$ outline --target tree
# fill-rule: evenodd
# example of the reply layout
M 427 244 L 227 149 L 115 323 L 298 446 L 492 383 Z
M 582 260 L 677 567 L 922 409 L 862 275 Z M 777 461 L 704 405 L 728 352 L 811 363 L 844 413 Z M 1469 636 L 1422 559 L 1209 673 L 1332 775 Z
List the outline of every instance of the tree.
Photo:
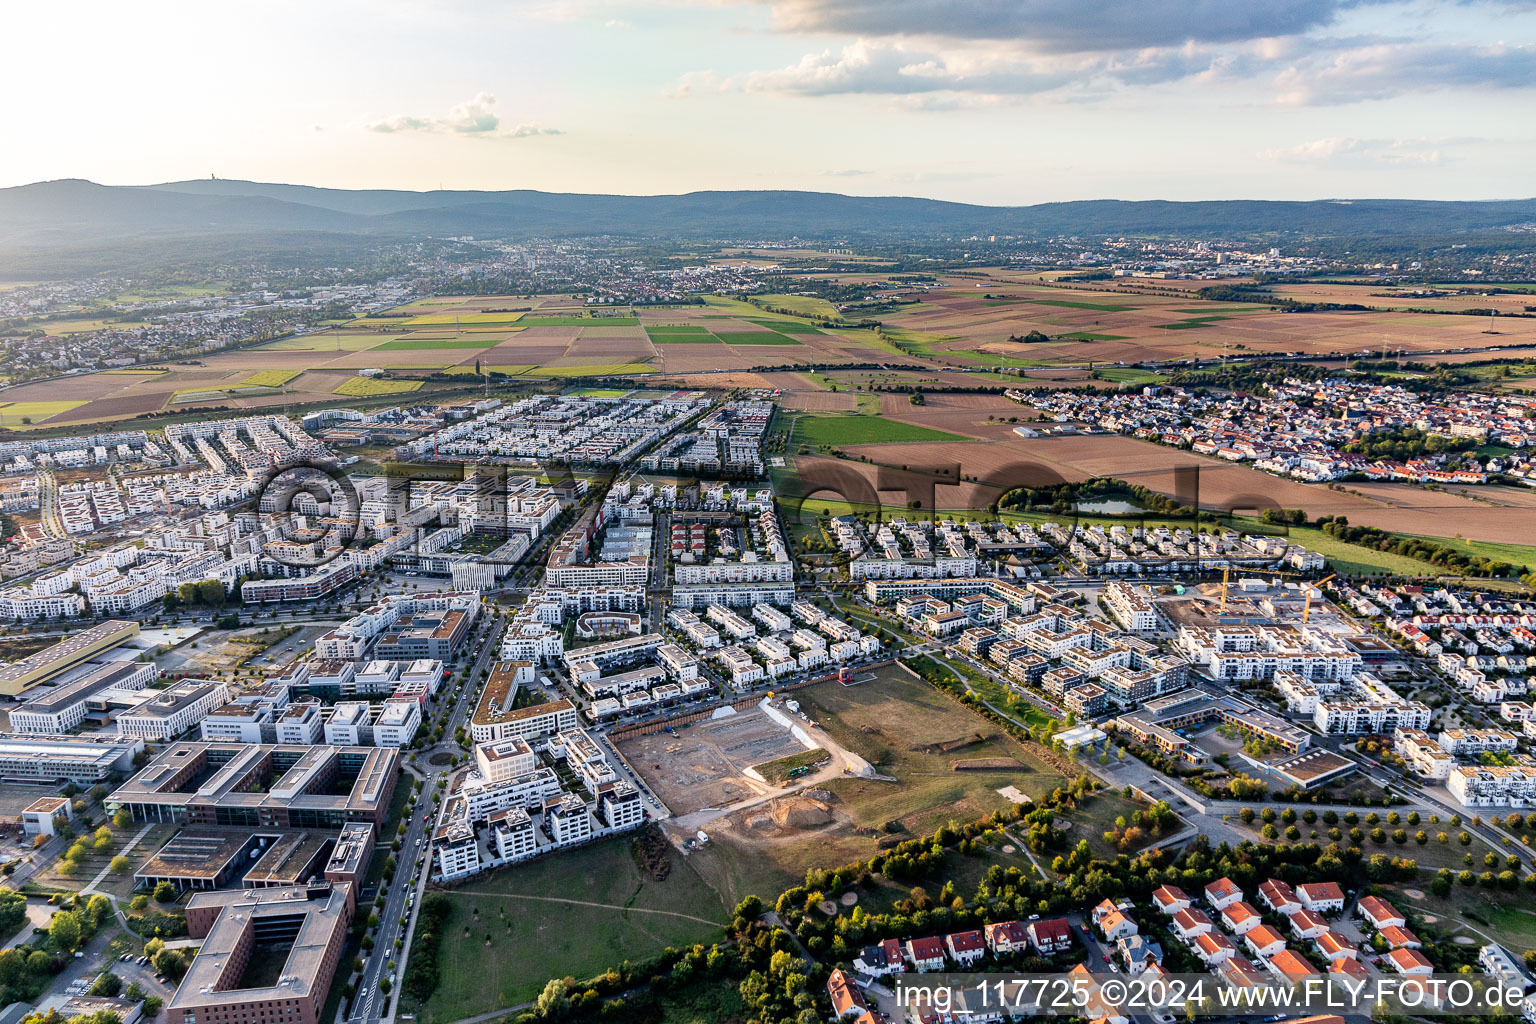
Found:
M 154 887 L 153 892 L 154 899 L 158 902 L 163 903 L 168 903 L 172 902 L 176 899 L 177 891 L 175 886 L 168 881 L 161 881 Z
M 127 856 L 120 854 L 112 858 L 109 867 L 111 873 L 119 875 L 123 874 L 129 870 L 131 866 L 131 861 Z
M 56 949 L 66 952 L 74 950 L 79 943 L 84 931 L 80 917 L 72 911 L 61 911 L 54 914 L 50 924 L 49 937 Z
M 114 826 L 120 829 L 125 829 L 131 826 L 132 822 L 132 814 L 126 809 L 120 809 L 113 817 L 112 821 Z
M 559 1020 L 569 1012 L 570 1001 L 565 980 L 558 978 L 553 978 L 548 981 L 535 1002 L 535 1012 L 543 1020 Z
M 156 970 L 172 980 L 178 981 L 185 973 L 187 966 L 186 960 L 180 951 L 166 948 L 162 948 L 151 960 Z

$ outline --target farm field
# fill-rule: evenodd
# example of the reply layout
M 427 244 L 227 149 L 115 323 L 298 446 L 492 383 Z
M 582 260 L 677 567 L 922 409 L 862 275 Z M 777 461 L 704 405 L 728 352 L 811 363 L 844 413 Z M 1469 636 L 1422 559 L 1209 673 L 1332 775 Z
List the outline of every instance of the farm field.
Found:
M 281 387 L 301 375 L 303 371 L 297 370 L 262 370 L 253 374 L 241 381 L 241 386 L 252 387 Z
M 866 415 L 836 416 L 803 415 L 796 419 L 790 441 L 791 446 L 802 444 L 826 446 L 882 442 L 937 442 L 966 440 L 961 436 L 913 424 L 889 421 L 877 416 Z
M 448 892 L 452 905 L 438 956 L 442 974 L 437 990 L 418 1015 L 423 1024 L 440 1024 L 532 1000 L 550 976 L 587 978 L 627 959 L 638 961 L 666 947 L 714 941 L 729 918 L 729 908 L 682 856 L 668 848 L 670 872 L 659 882 L 641 868 L 631 836 L 607 839 L 477 877 Z M 537 949 L 537 956 L 512 954 Z
M 358 397 L 370 397 L 415 391 L 422 386 L 422 381 L 393 380 L 355 376 L 334 388 L 334 393 Z

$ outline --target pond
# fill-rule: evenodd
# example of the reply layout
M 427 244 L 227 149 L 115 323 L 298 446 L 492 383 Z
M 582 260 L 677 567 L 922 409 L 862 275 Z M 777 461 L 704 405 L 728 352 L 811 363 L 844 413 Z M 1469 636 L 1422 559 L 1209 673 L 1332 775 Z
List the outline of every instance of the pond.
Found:
M 1103 514 L 1114 514 L 1118 515 L 1139 513 L 1145 510 L 1132 503 L 1122 500 L 1103 499 L 1095 501 L 1080 501 L 1073 504 L 1076 511 Z

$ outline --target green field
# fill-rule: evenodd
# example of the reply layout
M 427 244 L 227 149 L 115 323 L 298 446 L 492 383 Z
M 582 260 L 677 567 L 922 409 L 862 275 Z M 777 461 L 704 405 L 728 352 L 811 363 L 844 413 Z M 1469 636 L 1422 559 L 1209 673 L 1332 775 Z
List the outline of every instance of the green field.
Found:
M 421 388 L 423 382 L 418 380 L 395 380 L 354 376 L 336 387 L 332 393 L 354 397 L 372 397 L 416 391 Z
M 747 318 L 747 322 L 751 323 L 766 330 L 777 332 L 783 334 L 793 334 L 815 336 L 824 336 L 821 331 L 813 327 L 793 321 Z
M 418 1015 L 422 1024 L 439 1024 L 533 1000 L 549 977 L 588 978 L 626 960 L 638 961 L 665 948 L 717 940 L 730 912 L 724 903 L 684 858 L 669 850 L 672 868 L 664 881 L 656 882 L 640 868 L 629 837 L 615 837 L 473 878 L 447 894 L 453 903 L 439 954 L 441 977 L 437 990 Z
M 799 345 L 804 344 L 797 340 L 775 332 L 734 332 L 717 334 L 716 337 L 730 345 L 749 346 L 762 346 Z
M 1102 379 L 1123 384 L 1143 384 L 1160 383 L 1166 380 L 1165 376 L 1154 372 L 1133 367 L 1107 367 L 1097 368 L 1094 372 Z
M 660 335 L 706 335 L 710 332 L 705 327 L 696 325 L 658 325 L 645 327 L 647 335 L 653 337 Z
M 1219 315 L 1206 315 L 1192 318 L 1174 323 L 1154 325 L 1157 329 L 1174 330 L 1181 330 L 1202 328 L 1212 323 L 1231 319 L 1231 317 Z
M 720 344 L 723 338 L 710 333 L 666 333 L 652 332 L 648 335 L 651 342 L 658 345 L 669 344 Z
M 1040 305 L 1107 312 L 1121 312 L 1134 310 L 1138 307 L 1128 305 L 1108 303 L 1093 303 L 1080 301 L 1036 298 L 1029 298 L 1024 301 Z
M 592 389 L 579 389 L 569 393 L 579 397 L 604 398 L 621 398 L 631 393 L 625 390 L 607 389 Z
M 967 440 L 962 436 L 917 425 L 871 416 L 858 415 L 800 416 L 795 420 L 790 441 L 790 447 L 800 444 L 835 446 L 874 443 Z
M 0 404 L 0 426 L 9 427 L 17 427 L 40 424 L 47 419 L 86 404 L 84 400 L 58 400 L 54 401 L 29 401 Z
M 302 370 L 262 370 L 254 373 L 242 380 L 239 386 L 244 387 L 266 387 L 279 388 L 301 375 Z
M 504 339 L 494 334 L 481 338 L 441 338 L 402 339 L 383 343 L 370 351 L 414 350 L 459 349 L 482 349 L 492 347 Z

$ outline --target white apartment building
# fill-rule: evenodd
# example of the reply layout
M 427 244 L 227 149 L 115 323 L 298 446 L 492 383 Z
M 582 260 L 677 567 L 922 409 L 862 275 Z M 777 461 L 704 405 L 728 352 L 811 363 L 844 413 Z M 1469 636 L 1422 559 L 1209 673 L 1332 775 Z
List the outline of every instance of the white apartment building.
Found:
M 337 746 L 357 746 L 366 745 L 366 732 L 369 722 L 371 707 L 366 701 L 343 701 L 335 704 L 331 715 L 326 721 L 324 727 L 324 740 L 326 744 Z
M 490 821 L 498 857 L 505 861 L 514 862 L 534 856 L 538 850 L 536 830 L 532 820 L 526 809 L 518 807 L 509 809 L 493 816 Z
M 1536 760 L 1526 755 L 1516 755 L 1516 763 L 1508 766 L 1461 765 L 1452 769 L 1446 782 L 1447 791 L 1465 807 L 1505 807 L 1520 808 L 1536 806 Z
M 277 716 L 274 725 L 277 744 L 317 745 L 324 734 L 324 718 L 320 702 L 316 700 L 305 700 L 291 703 Z
M 393 699 L 384 701 L 373 724 L 373 742 L 377 746 L 403 747 L 410 743 L 420 726 L 422 721 L 420 704 L 414 699 Z
M 666 643 L 658 648 L 656 654 L 657 659 L 670 677 L 680 683 L 685 683 L 698 678 L 699 666 L 697 658 L 677 644 Z
M 229 691 L 225 682 L 214 680 L 186 680 L 161 692 L 158 696 L 119 715 L 117 722 L 119 735 L 136 737 L 151 741 L 163 741 L 177 736 L 201 722 L 207 714 L 229 701 Z
M 479 873 L 481 863 L 478 844 L 473 828 L 466 822 L 456 822 L 438 831 L 434 838 L 434 848 L 436 852 L 439 872 L 443 879 L 452 879 Z
M 493 784 L 502 784 L 513 778 L 525 775 L 533 771 L 538 765 L 537 756 L 526 740 L 519 738 L 511 738 L 490 743 L 477 744 L 475 750 L 476 761 L 481 777 Z
M 1150 631 L 1157 628 L 1158 617 L 1149 588 L 1127 584 L 1120 581 L 1110 581 L 1106 587 L 1104 594 L 1105 601 L 1110 611 L 1123 627 L 1134 632 Z
M 1498 728 L 1484 729 L 1453 729 L 1442 731 L 1438 738 L 1439 746 L 1449 754 L 1464 757 L 1475 757 L 1484 753 L 1514 751 L 1518 745 L 1518 738 L 1514 733 Z

